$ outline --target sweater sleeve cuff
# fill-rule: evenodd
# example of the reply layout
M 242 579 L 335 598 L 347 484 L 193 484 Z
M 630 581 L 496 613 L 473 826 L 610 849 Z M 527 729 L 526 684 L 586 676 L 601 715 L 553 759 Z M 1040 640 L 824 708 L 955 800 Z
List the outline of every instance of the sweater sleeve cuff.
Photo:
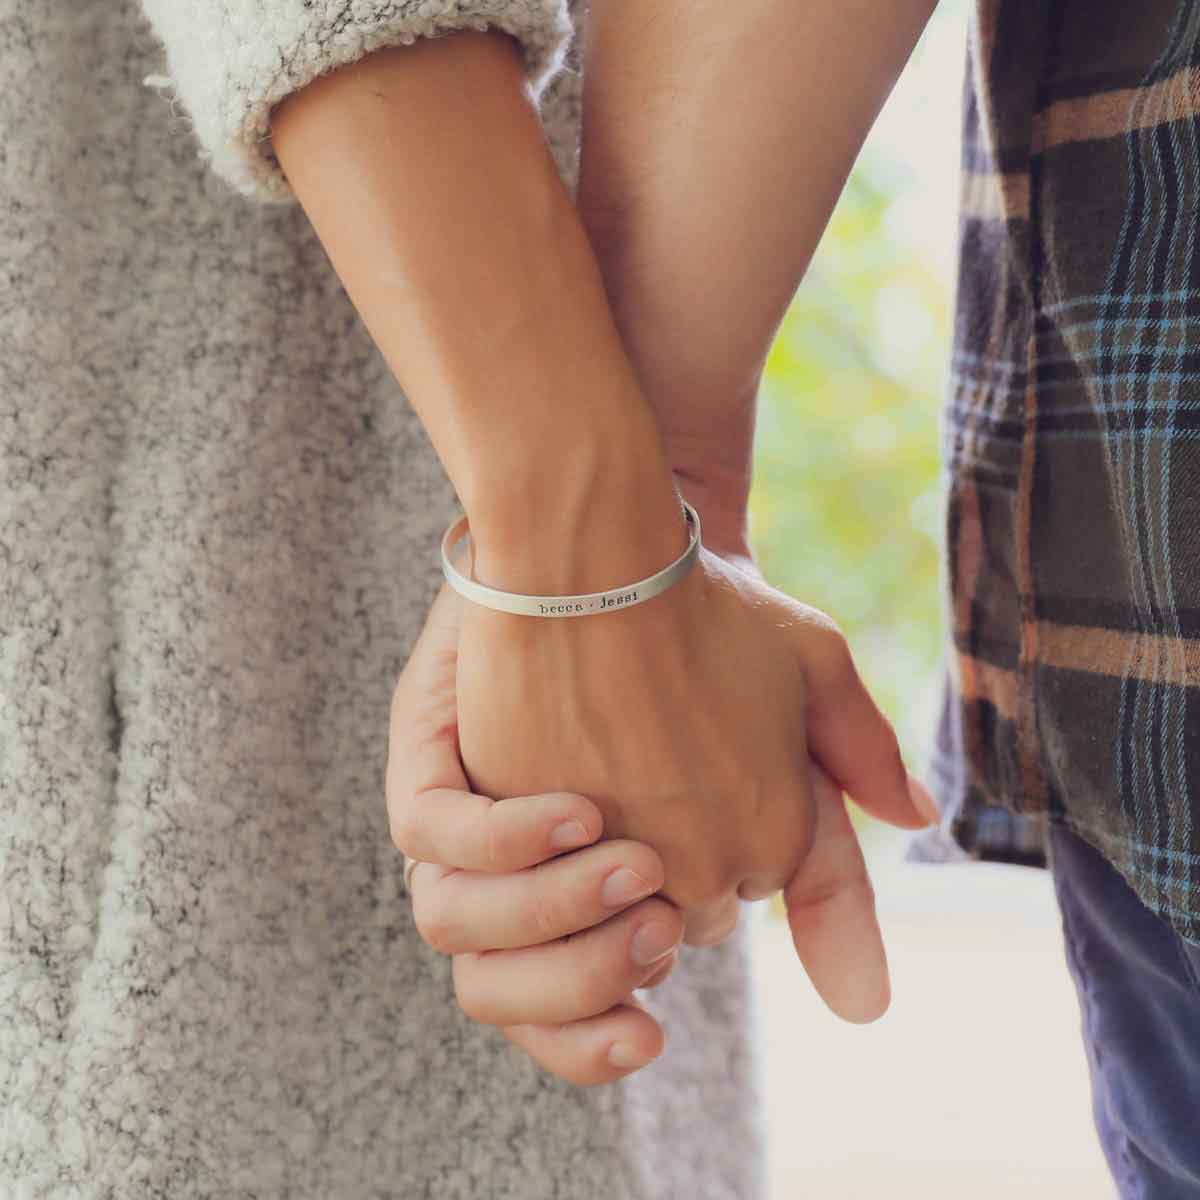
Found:
M 496 29 L 514 36 L 521 46 L 526 75 L 536 100 L 562 67 L 573 30 L 566 0 L 187 0 L 142 0 L 146 16 L 165 48 L 169 76 L 146 76 L 145 85 L 171 88 L 190 116 L 201 158 L 237 192 L 262 203 L 299 203 L 274 153 L 269 132 L 269 112 L 279 101 L 326 72 L 352 62 L 377 49 L 467 29 Z

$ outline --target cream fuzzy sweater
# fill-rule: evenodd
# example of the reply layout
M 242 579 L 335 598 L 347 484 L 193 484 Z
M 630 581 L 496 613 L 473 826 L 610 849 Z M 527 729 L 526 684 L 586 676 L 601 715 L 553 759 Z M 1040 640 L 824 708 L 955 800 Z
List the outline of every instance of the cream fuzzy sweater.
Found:
M 437 540 L 456 502 L 421 426 L 351 305 L 263 136 L 270 105 L 322 72 L 381 46 L 486 23 L 518 37 L 565 182 L 574 173 L 579 93 L 572 38 L 584 16 L 553 0 L 112 0 L 27 0 L 0 13 L 0 179 L 0 1116 L 0 1200 L 252 1200 L 602 1200 L 754 1200 L 760 1179 L 744 943 L 687 951 L 675 977 L 649 998 L 667 1026 L 670 1047 L 661 1061 L 623 1084 L 583 1091 L 552 1078 L 454 1006 L 447 962 L 416 938 L 387 824 L 382 785 L 391 689 L 438 585 Z

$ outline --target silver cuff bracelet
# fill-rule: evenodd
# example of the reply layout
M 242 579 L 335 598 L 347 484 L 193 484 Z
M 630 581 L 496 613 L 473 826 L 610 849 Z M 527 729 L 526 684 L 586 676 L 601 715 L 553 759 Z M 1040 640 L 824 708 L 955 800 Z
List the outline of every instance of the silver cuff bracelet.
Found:
M 576 617 L 628 608 L 652 599 L 683 578 L 698 557 L 701 544 L 701 528 L 699 514 L 687 501 L 680 499 L 690 530 L 689 545 L 677 559 L 652 576 L 621 587 L 582 595 L 527 595 L 503 591 L 484 585 L 462 574 L 452 563 L 452 552 L 467 532 L 468 523 L 465 515 L 453 523 L 443 536 L 441 548 L 442 567 L 446 580 L 458 593 L 477 604 L 508 613 L 541 617 Z

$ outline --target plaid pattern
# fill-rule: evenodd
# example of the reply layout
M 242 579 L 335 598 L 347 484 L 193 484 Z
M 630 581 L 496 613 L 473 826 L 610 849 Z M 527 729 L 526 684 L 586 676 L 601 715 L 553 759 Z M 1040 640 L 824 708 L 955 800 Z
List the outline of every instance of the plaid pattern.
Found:
M 978 857 L 1040 863 L 1046 821 L 1064 823 L 1100 850 L 1151 907 L 1187 938 L 1200 941 L 1200 252 L 1200 5 L 1190 0 L 981 0 L 972 20 L 965 94 L 960 263 L 951 378 L 943 420 L 952 650 L 933 774 L 947 808 L 946 828 L 961 848 Z

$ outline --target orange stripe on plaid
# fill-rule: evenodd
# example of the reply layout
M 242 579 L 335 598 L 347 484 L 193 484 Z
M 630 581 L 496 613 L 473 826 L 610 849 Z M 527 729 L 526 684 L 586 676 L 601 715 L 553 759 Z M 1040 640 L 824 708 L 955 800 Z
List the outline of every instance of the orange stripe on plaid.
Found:
M 1195 116 L 1200 112 L 1200 68 L 1190 67 L 1156 83 L 1142 88 L 1129 88 L 1057 101 L 1035 116 L 1031 149 L 1036 153 L 1060 144 L 1117 137 L 1131 131 Z
M 1144 681 L 1200 689 L 1200 640 L 1060 624 L 1043 620 L 1035 622 L 1039 665 L 1118 678 L 1129 677 Z M 1018 720 L 1019 700 L 1018 673 L 981 660 L 961 650 L 957 655 L 960 692 L 964 700 L 989 702 L 1006 720 Z
M 1188 687 L 1200 687 L 1200 640 L 1059 624 L 1041 621 L 1039 625 L 1039 658 L 1042 663 L 1058 668 Z
M 959 671 L 958 688 L 963 699 L 967 701 L 983 701 L 991 704 L 1003 718 L 1015 722 L 1017 714 L 1017 676 L 1015 672 L 978 659 L 964 652 L 957 655 Z

